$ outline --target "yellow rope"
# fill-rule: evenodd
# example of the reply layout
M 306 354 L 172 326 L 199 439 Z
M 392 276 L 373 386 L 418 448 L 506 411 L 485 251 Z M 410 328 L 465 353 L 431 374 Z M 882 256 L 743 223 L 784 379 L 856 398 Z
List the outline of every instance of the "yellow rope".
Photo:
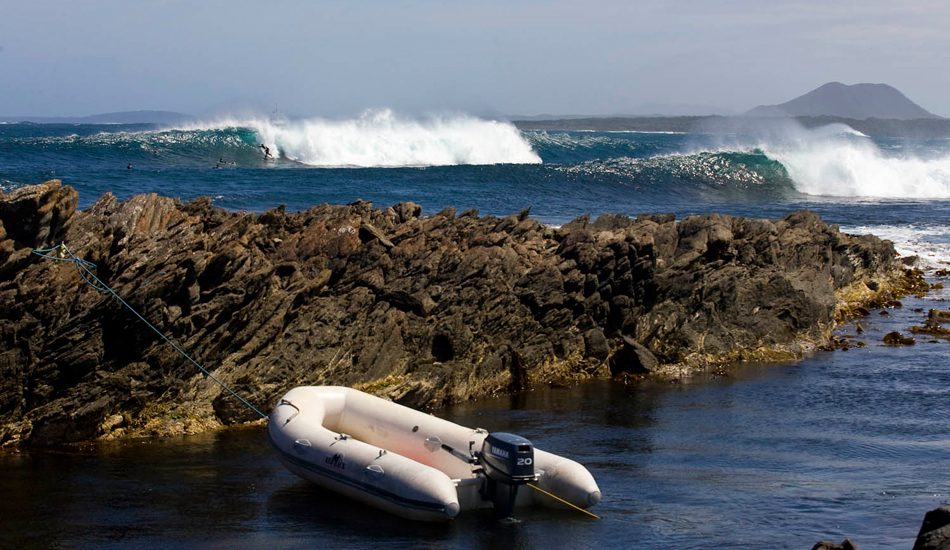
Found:
M 597 519 L 601 519 L 601 517 L 588 511 L 562 499 L 553 494 L 542 489 L 528 482 L 527 486 L 555 499 L 556 500 L 573 508 L 579 511 L 589 515 Z

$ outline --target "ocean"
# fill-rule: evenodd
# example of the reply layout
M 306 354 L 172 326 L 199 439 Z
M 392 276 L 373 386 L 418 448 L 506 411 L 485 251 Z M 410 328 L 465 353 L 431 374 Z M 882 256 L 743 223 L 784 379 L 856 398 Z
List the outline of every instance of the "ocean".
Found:
M 464 424 L 525 435 L 539 447 L 585 462 L 598 480 L 604 496 L 595 521 L 569 512 L 531 511 L 501 522 L 476 514 L 439 527 L 406 524 L 312 488 L 284 471 L 268 448 L 262 429 L 249 429 L 160 441 L 111 444 L 80 452 L 29 451 L 0 457 L 0 541 L 21 548 L 201 548 L 353 548 L 588 547 L 611 548 L 810 548 L 817 540 L 852 537 L 862 549 L 910 548 L 925 511 L 950 502 L 950 343 L 919 338 L 915 346 L 896 348 L 881 346 L 882 334 L 921 323 L 928 308 L 947 309 L 948 292 L 939 291 L 924 298 L 908 297 L 903 307 L 862 320 L 867 332 L 858 335 L 852 322 L 838 331 L 866 341 L 867 348 L 818 353 L 794 365 L 745 365 L 671 384 L 597 381 L 570 388 L 539 388 L 522 395 L 472 403 L 434 413 Z M 175 128 L 135 125 L 0 124 L 0 188 L 3 192 L 55 178 L 78 189 L 82 209 L 108 191 L 122 199 L 151 192 L 186 200 L 209 195 L 218 207 L 259 212 L 283 204 L 292 211 L 362 199 L 382 208 L 402 201 L 417 202 L 429 216 L 449 207 L 502 217 L 530 207 L 532 218 L 557 226 L 585 214 L 674 212 L 678 218 L 712 212 L 758 218 L 777 218 L 807 207 L 848 233 L 871 233 L 892 240 L 901 255 L 917 254 L 930 281 L 942 281 L 935 271 L 950 266 L 950 139 L 872 139 L 842 125 L 806 130 L 791 122 L 769 123 L 732 133 L 524 132 L 507 123 L 454 115 L 408 119 L 383 109 L 349 120 L 222 119 Z M 262 143 L 275 158 L 265 160 Z

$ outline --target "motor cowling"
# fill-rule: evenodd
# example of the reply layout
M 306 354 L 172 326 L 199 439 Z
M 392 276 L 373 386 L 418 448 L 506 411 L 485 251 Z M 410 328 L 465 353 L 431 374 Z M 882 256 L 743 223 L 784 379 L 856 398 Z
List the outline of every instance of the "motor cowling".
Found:
M 533 444 L 530 441 L 520 436 L 508 433 L 491 433 L 484 439 L 479 456 L 480 462 L 484 468 L 488 477 L 507 484 L 523 484 L 535 479 Z
M 535 480 L 533 443 L 523 437 L 508 433 L 491 433 L 484 439 L 481 449 L 476 455 L 486 477 L 481 493 L 484 499 L 492 501 L 496 515 L 506 517 L 511 515 L 519 486 Z

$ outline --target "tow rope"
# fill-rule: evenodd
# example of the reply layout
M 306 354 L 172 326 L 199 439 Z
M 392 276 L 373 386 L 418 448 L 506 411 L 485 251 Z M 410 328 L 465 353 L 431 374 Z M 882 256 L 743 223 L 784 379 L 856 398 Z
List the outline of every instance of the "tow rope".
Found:
M 99 279 L 93 271 L 97 266 L 93 263 L 75 256 L 63 242 L 59 245 L 46 249 L 33 250 L 32 253 L 46 259 L 70 262 L 74 264 L 81 278 L 88 284 L 98 291 L 112 294 L 123 305 L 127 308 L 166 342 L 198 368 L 208 377 L 264 419 L 268 417 L 203 367 L 147 320 L 124 300 L 114 290 Z

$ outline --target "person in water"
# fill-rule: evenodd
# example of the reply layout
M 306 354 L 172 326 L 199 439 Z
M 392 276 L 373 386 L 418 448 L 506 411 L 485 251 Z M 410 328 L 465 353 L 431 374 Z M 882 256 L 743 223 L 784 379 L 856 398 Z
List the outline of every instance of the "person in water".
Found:
M 130 170 L 133 169 L 133 165 L 130 163 L 128 163 L 127 168 L 128 169 Z
M 264 152 L 264 156 L 265 160 L 269 158 L 272 158 L 272 156 L 269 149 L 270 148 L 263 144 L 261 144 L 260 147 Z

